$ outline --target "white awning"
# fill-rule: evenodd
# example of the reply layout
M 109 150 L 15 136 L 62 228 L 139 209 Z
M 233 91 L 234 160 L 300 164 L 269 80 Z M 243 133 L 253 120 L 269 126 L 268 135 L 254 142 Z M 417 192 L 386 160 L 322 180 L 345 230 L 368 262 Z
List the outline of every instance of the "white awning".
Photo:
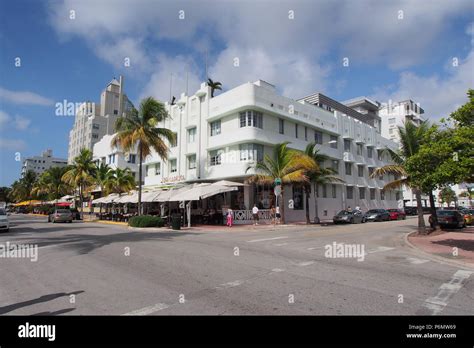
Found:
M 227 186 L 211 185 L 205 185 L 205 187 L 201 184 L 191 189 L 186 191 L 172 196 L 169 200 L 172 201 L 191 201 L 203 199 L 213 196 L 217 194 L 232 191 L 239 189 L 236 187 Z
M 113 193 L 105 197 L 102 197 L 92 201 L 93 204 L 102 203 L 110 203 L 115 202 L 118 198 L 119 200 L 119 195 L 115 193 Z
M 155 202 L 165 202 L 170 201 L 172 197 L 189 190 L 196 186 L 192 185 L 188 185 L 179 188 L 175 188 L 167 190 L 160 191 L 153 199 L 152 201 Z
M 138 200 L 138 193 L 135 191 L 134 191 L 127 194 L 122 195 L 117 199 L 113 202 L 118 203 L 136 203 Z
M 212 184 L 212 185 L 217 186 L 245 186 L 245 184 L 237 182 L 234 182 L 226 180 L 221 180 Z

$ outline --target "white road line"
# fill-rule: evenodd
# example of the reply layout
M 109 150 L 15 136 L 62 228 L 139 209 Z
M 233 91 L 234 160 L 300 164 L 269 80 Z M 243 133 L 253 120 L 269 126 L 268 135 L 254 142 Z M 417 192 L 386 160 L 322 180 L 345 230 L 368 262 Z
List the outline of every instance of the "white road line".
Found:
M 303 262 L 296 264 L 299 266 L 306 266 L 314 264 L 314 261 L 305 261 L 307 262 Z
M 370 250 L 366 253 L 368 254 L 380 252 L 383 252 L 395 249 L 396 248 L 391 247 L 387 247 L 381 246 L 374 249 Z
M 273 245 L 277 246 L 283 246 L 289 244 L 287 243 L 280 243 L 276 244 Z
M 325 247 L 321 246 L 319 247 L 312 247 L 306 249 L 308 250 L 313 250 L 322 249 Z
M 461 289 L 465 282 L 474 272 L 470 271 L 462 270 L 458 270 L 453 276 L 450 281 L 441 285 L 438 292 L 436 296 L 428 298 L 424 301 L 423 306 L 424 307 L 431 311 L 431 315 L 436 315 L 440 313 L 445 307 L 450 299 Z
M 285 236 L 281 236 L 279 237 L 269 238 L 263 239 L 259 239 L 247 241 L 249 243 L 259 242 L 264 241 L 276 240 L 281 239 L 285 239 L 289 237 Z
M 242 284 L 243 284 L 244 281 L 240 280 L 235 280 L 237 281 L 234 281 L 222 284 L 216 287 L 215 289 L 224 289 L 238 286 Z
M 284 272 L 284 269 L 275 268 L 271 270 L 273 271 L 271 272 Z
M 140 316 L 148 315 L 161 310 L 168 308 L 169 306 L 165 304 L 161 303 L 154 304 L 156 305 L 145 307 L 122 315 L 127 316 Z
M 422 264 L 428 262 L 430 262 L 430 260 L 414 258 L 408 257 L 409 258 L 405 258 L 412 264 Z

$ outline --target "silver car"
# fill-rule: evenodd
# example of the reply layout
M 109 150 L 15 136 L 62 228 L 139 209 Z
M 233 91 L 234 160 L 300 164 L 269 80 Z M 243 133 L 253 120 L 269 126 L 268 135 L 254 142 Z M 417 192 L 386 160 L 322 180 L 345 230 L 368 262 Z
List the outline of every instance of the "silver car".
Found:
M 72 223 L 73 217 L 73 216 L 72 212 L 68 209 L 56 209 L 53 213 L 49 215 L 48 220 L 48 222 L 54 222 L 52 223 L 61 222 L 67 222 Z
M 0 231 L 3 231 L 8 232 L 9 230 L 9 223 L 8 216 L 5 210 L 6 209 L 0 209 Z

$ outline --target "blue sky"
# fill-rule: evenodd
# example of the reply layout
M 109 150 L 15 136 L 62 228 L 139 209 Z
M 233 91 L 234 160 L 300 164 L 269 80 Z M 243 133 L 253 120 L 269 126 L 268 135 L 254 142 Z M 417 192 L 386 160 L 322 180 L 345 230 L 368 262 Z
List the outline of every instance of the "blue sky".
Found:
M 80 102 L 86 100 L 99 101 L 100 92 L 114 76 L 125 75 L 125 91 L 135 103 L 144 96 L 152 95 L 163 100 L 168 98 L 170 73 L 174 75 L 173 94 L 178 95 L 184 90 L 187 72 L 191 94 L 205 77 L 204 58 L 208 51 L 209 75 L 215 80 L 222 81 L 225 90 L 260 78 L 276 85 L 282 94 L 295 98 L 319 91 L 341 101 L 365 94 L 382 102 L 409 98 L 418 101 L 432 120 L 437 120 L 464 102 L 467 88 L 474 87 L 473 18 L 473 1 L 370 1 L 262 1 L 153 1 L 149 0 L 83 1 L 48 1 L 18 0 L 0 1 L 0 186 L 9 185 L 19 177 L 21 162 L 15 161 L 16 152 L 24 157 L 39 154 L 43 149 L 52 148 L 56 156 L 67 157 L 68 133 L 73 123 L 73 117 L 55 117 L 55 103 L 64 101 Z M 130 58 L 131 67 L 124 67 L 124 57 Z M 21 67 L 15 67 L 15 57 L 21 58 Z M 343 58 L 349 58 L 349 67 L 343 66 Z M 239 67 L 233 66 L 234 58 L 239 58 Z

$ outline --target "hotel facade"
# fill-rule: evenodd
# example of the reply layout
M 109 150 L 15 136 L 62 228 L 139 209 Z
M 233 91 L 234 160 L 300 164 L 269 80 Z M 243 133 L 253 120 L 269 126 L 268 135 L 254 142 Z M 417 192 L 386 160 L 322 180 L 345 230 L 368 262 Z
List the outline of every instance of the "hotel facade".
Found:
M 148 157 L 144 164 L 145 175 L 144 180 L 145 189 L 153 189 L 171 185 L 228 180 L 243 183 L 253 172 L 246 170 L 266 154 L 272 156 L 274 143 L 290 142 L 289 147 L 302 150 L 311 142 L 316 142 L 318 150 L 330 158 L 323 166 L 333 168 L 344 182 L 321 185 L 309 197 L 309 208 L 311 220 L 315 217 L 315 193 L 318 198 L 318 213 L 320 220 L 329 219 L 341 209 L 358 206 L 364 211 L 374 208 L 395 208 L 400 206 L 401 196 L 399 191 L 384 191 L 383 186 L 394 178 L 390 176 L 368 178 L 375 168 L 390 163 L 390 158 L 382 151 L 387 147 L 396 150 L 397 144 L 380 135 L 380 118 L 367 100 L 353 101 L 354 107 L 349 107 L 319 93 L 297 100 L 279 95 L 274 86 L 261 80 L 251 83 L 246 83 L 212 98 L 210 88 L 204 82 L 198 91 L 192 95 L 181 94 L 175 105 L 164 103 L 171 117 L 157 126 L 172 129 L 177 135 L 176 143 L 170 145 L 169 157 L 166 162 L 155 153 Z M 276 204 L 272 186 L 251 185 L 241 186 L 228 197 L 217 197 L 210 207 L 217 209 L 230 206 L 234 211 L 236 223 L 245 223 L 250 217 L 250 211 L 255 203 L 264 211 Z M 285 204 L 285 221 L 301 221 L 305 219 L 305 200 L 303 188 L 299 185 L 286 186 L 280 204 Z

